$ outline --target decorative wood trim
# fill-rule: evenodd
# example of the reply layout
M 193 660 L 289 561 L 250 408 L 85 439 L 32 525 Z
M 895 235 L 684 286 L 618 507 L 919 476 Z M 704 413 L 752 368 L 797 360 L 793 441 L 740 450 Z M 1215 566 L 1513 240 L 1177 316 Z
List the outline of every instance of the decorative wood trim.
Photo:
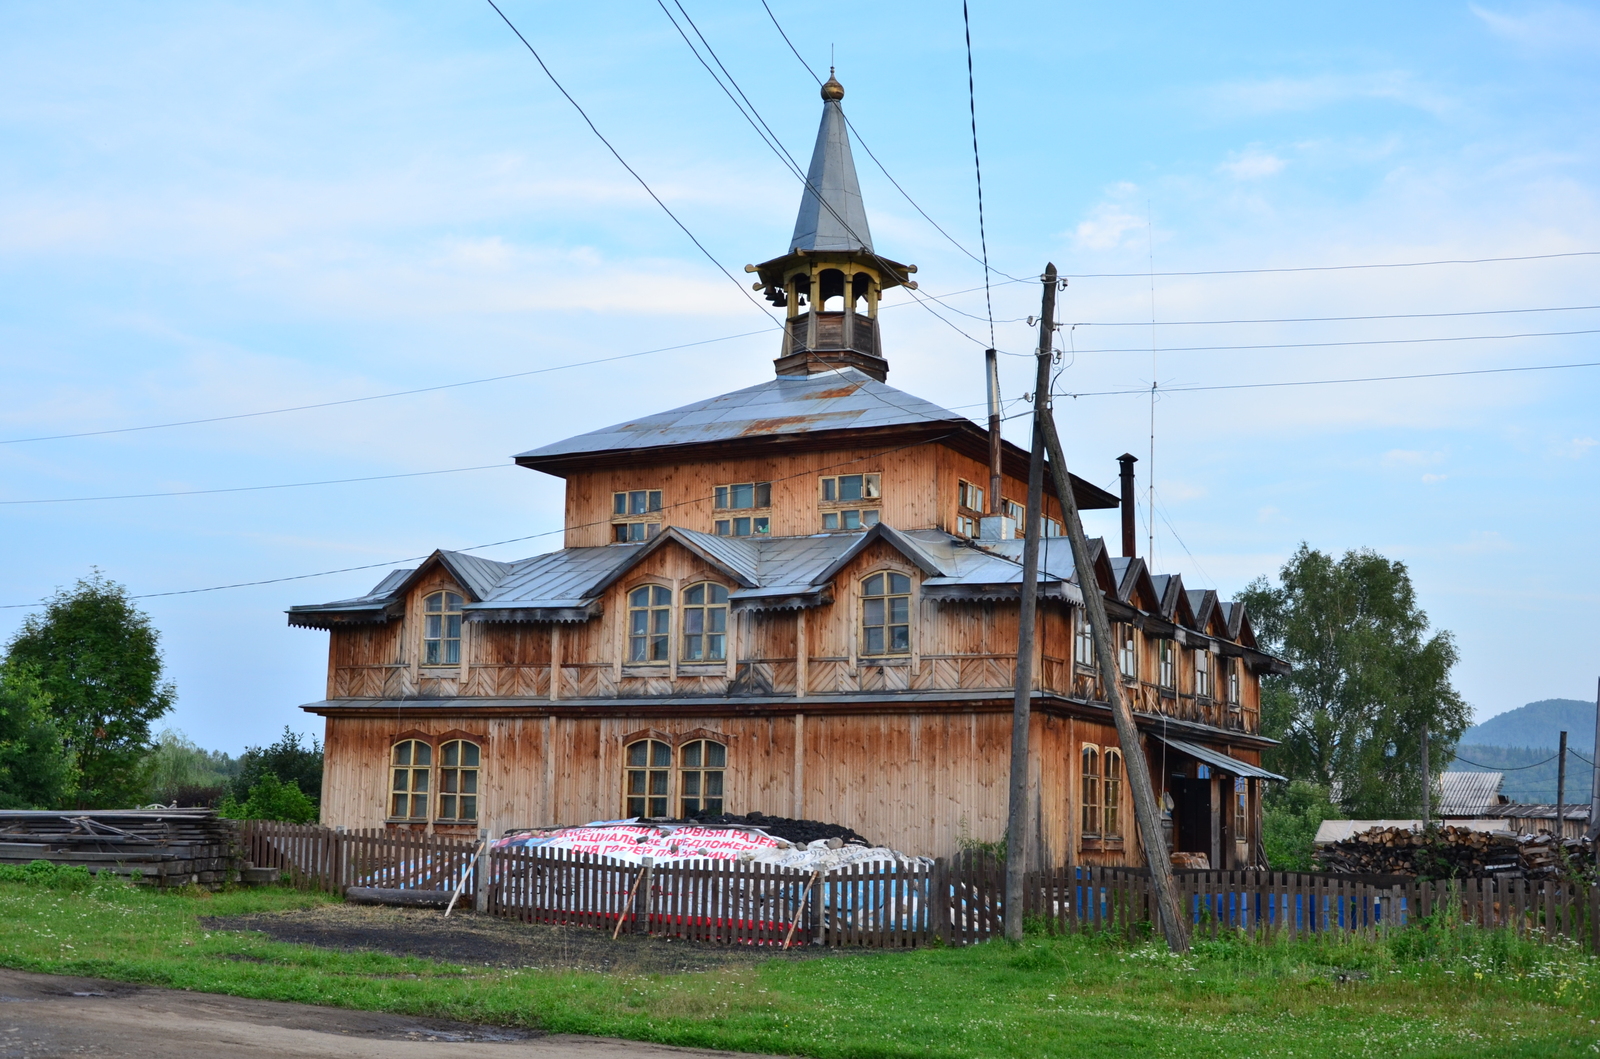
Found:
M 551 626 L 551 649 L 550 686 L 549 697 L 552 702 L 560 700 L 561 696 L 562 664 L 562 631 L 560 626 Z
M 805 819 L 804 774 L 805 750 L 804 713 L 796 712 L 794 716 L 794 730 L 793 801 L 793 814 L 795 819 Z

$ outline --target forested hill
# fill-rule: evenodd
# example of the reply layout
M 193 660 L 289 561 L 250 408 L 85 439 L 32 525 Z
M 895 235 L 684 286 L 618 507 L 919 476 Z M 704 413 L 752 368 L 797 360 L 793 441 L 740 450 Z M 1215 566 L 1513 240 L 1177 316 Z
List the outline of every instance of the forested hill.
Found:
M 1462 745 L 1534 748 L 1554 748 L 1558 746 L 1560 730 L 1568 731 L 1569 746 L 1591 757 L 1594 748 L 1595 702 L 1569 699 L 1549 699 L 1531 703 L 1495 716 L 1467 730 L 1460 740 Z
M 1456 748 L 1459 756 L 1448 768 L 1452 771 L 1501 771 L 1504 775 L 1501 793 L 1515 803 L 1551 803 L 1555 802 L 1558 779 L 1558 766 L 1555 749 L 1494 746 L 1462 743 Z M 1569 745 L 1566 786 L 1566 796 L 1569 803 L 1587 803 L 1590 799 L 1592 769 L 1585 759 L 1589 756 L 1585 750 L 1576 750 Z

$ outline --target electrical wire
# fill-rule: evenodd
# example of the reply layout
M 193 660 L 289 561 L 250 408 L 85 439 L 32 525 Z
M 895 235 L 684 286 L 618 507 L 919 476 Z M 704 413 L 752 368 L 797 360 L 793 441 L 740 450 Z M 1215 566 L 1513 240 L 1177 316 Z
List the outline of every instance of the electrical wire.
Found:
M 1539 767 L 1555 760 L 1560 755 L 1555 755 L 1536 763 L 1523 766 L 1511 766 L 1487 765 L 1469 760 L 1457 755 L 1452 760 L 1479 768 L 1497 772 L 1510 771 L 1520 771 Z
M 0 505 L 36 505 L 203 495 L 286 489 L 337 484 L 347 484 L 497 469 L 516 466 L 508 462 L 489 465 L 338 479 L 276 484 L 114 495 L 43 499 L 0 500 Z
M 711 253 L 654 191 L 638 172 L 630 165 L 600 131 L 584 110 L 554 75 L 536 50 L 493 0 L 486 0 L 533 56 L 549 80 L 576 110 L 591 130 L 617 160 L 717 269 L 723 273 L 740 291 L 743 296 L 775 327 L 781 326 L 771 320 L 770 312 L 753 298 L 743 283 L 734 277 Z
M 1563 364 L 1538 365 L 1387 376 L 1236 384 L 1164 387 L 1163 393 L 1253 389 L 1399 381 L 1521 372 L 1600 367 L 1600 361 Z M 1115 395 L 1148 394 L 1148 388 L 1141 387 L 1136 389 L 1070 393 L 1053 393 L 1052 397 L 1068 397 L 1072 398 Z
M 1442 318 L 1550 312 L 1583 311 L 1600 309 L 1600 305 L 1584 305 L 1535 308 L 1522 308 L 1432 313 L 1419 313 L 1299 318 L 1214 320 L 1137 321 L 1079 321 L 1069 326 L 1129 327 L 1235 325 L 1362 321 Z
M 1569 746 L 1568 753 L 1594 768 L 1595 763 L 1584 756 Z
M 128 599 L 145 599 L 197 594 L 296 581 L 344 573 L 390 567 L 425 560 L 431 552 L 423 555 L 317 572 L 190 589 L 129 595 Z M 936 444 L 953 435 L 945 434 L 829 465 L 772 479 L 776 482 L 815 475 L 819 472 L 857 464 L 921 446 Z M 557 529 L 450 550 L 461 552 L 469 552 L 563 534 L 567 531 L 611 524 L 610 518 L 563 526 Z M 681 507 L 712 502 L 714 497 L 708 495 L 665 505 L 662 512 Z M 31 609 L 48 606 L 45 602 L 0 605 L 0 609 Z
M 1418 344 L 1428 343 L 1503 340 L 1550 337 L 1564 337 L 1600 334 L 1600 328 L 1563 331 L 1521 333 L 1497 335 L 1479 335 L 1392 339 L 1349 340 L 1344 341 L 1172 347 L 1160 347 L 1156 349 L 1119 347 L 1078 350 L 1079 354 L 1166 352 L 1211 352 L 1283 349 L 1337 348 L 1357 346 Z
M 0 445 L 9 445 L 107 435 L 213 423 L 354 404 L 520 378 L 568 369 L 612 362 L 765 334 L 766 329 L 649 350 L 564 364 L 518 372 L 359 397 L 203 418 L 79 432 L 8 439 L 0 439 Z
M 984 287 L 989 327 L 989 347 L 995 346 L 993 309 L 990 287 L 990 270 L 987 253 L 978 135 L 976 119 L 974 67 L 967 0 L 963 0 L 962 10 L 969 81 L 969 106 L 977 195 L 978 217 L 984 274 Z
M 1369 263 L 1342 265 L 1187 271 L 1154 273 L 1158 277 L 1185 277 L 1231 275 L 1274 274 L 1396 268 L 1514 262 L 1580 257 L 1600 256 L 1600 250 L 1529 255 L 1459 259 L 1447 259 L 1407 262 Z M 1147 273 L 1062 273 L 1074 279 L 1123 278 L 1147 279 L 1151 274 Z

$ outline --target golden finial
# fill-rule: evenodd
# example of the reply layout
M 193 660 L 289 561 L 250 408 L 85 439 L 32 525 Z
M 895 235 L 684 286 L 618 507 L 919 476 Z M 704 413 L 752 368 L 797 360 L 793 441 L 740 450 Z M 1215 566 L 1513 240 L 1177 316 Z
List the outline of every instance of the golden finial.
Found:
M 834 68 L 830 66 L 830 77 L 821 87 L 821 96 L 826 101 L 837 101 L 842 99 L 844 95 L 844 89 L 841 83 L 834 77 Z

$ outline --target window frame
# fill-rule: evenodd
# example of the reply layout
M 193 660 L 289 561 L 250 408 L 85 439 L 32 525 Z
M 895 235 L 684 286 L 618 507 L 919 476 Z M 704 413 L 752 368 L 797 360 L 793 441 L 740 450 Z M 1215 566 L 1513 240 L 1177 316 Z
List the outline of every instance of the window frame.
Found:
M 672 660 L 673 616 L 675 594 L 671 586 L 653 582 L 645 582 L 628 589 L 624 597 L 626 618 L 624 645 L 626 666 L 669 666 Z M 635 614 L 645 613 L 645 629 L 636 631 Z M 641 591 L 647 593 L 647 601 L 642 604 L 635 599 Z M 641 641 L 644 646 L 644 658 L 637 657 L 637 646 Z M 654 628 L 658 623 L 658 616 L 664 616 L 665 629 Z M 648 657 L 659 644 L 660 657 Z M 665 594 L 664 602 L 659 594 Z
M 622 801 L 625 816 L 646 819 L 670 818 L 673 801 L 673 776 L 676 753 L 671 743 L 653 736 L 644 736 L 624 744 L 623 752 Z M 645 746 L 644 760 L 635 764 L 631 751 L 637 746 Z M 635 774 L 642 774 L 643 789 L 635 793 L 632 789 Z M 660 793 L 651 789 L 656 775 L 662 778 Z M 663 812 L 658 813 L 648 812 L 658 799 Z M 634 812 L 633 799 L 639 799 L 643 812 Z M 657 753 L 657 747 L 664 751 L 664 762 Z
M 843 508 L 821 512 L 822 532 L 864 532 L 881 522 L 881 509 L 876 507 L 865 508 Z
M 1210 700 L 1214 698 L 1215 686 L 1215 675 L 1211 665 L 1209 645 L 1201 644 L 1194 649 L 1194 671 L 1195 677 L 1194 694 L 1197 699 Z
M 1170 691 L 1177 691 L 1177 645 L 1173 639 L 1164 637 L 1157 640 L 1157 683 L 1159 688 Z
M 915 628 L 913 601 L 916 593 L 916 582 L 913 576 L 901 570 L 887 568 L 869 572 L 857 580 L 859 647 L 858 657 L 869 659 L 887 659 L 908 657 L 913 654 L 913 639 Z M 869 623 L 873 602 L 882 601 L 882 620 L 876 623 Z M 903 649 L 894 648 L 893 629 L 905 628 L 905 640 Z M 894 603 L 898 600 L 905 600 L 904 621 L 894 621 Z M 871 646 L 871 630 L 880 630 L 882 650 L 873 650 Z M 875 593 L 869 591 L 869 584 L 881 578 L 884 591 Z M 904 591 L 895 591 L 897 578 L 904 582 Z
M 1086 608 L 1079 608 L 1076 618 L 1076 624 L 1073 643 L 1075 664 L 1086 669 L 1095 669 L 1098 664 L 1095 654 L 1093 631 Z
M 729 590 L 723 583 L 707 580 L 681 587 L 678 592 L 678 629 L 679 663 L 683 665 L 725 665 L 728 656 L 729 622 L 732 608 L 728 598 Z M 714 611 L 721 611 L 720 628 L 711 632 L 706 623 Z M 701 632 L 691 632 L 690 612 L 699 612 L 701 619 Z M 692 636 L 702 639 L 701 652 L 698 656 L 690 654 L 690 640 Z M 712 637 L 720 639 L 719 653 L 713 655 L 706 649 Z M 697 590 L 704 590 L 701 602 L 695 602 L 689 597 Z M 720 592 L 721 600 L 713 602 L 708 598 Z
M 1223 681 L 1223 700 L 1230 710 L 1237 710 L 1242 708 L 1242 692 L 1239 661 L 1234 658 L 1224 656 L 1221 661 L 1221 665 Z
M 698 736 L 680 743 L 676 750 L 675 789 L 673 797 L 680 818 L 691 819 L 699 815 L 718 816 L 726 811 L 726 776 L 728 769 L 728 745 L 719 739 L 703 736 Z M 688 760 L 691 750 L 700 750 L 699 760 L 693 763 Z M 691 797 L 697 802 L 697 808 L 691 811 L 689 804 Z M 706 791 L 713 784 L 717 790 L 714 796 Z M 692 796 L 687 790 L 691 785 L 697 788 Z M 713 757 L 720 757 L 720 763 L 712 761 Z M 708 803 L 716 802 L 714 810 Z M 712 754 L 713 748 L 721 753 Z
M 613 491 L 613 507 L 610 519 L 612 527 L 612 543 L 642 543 L 653 539 L 662 531 L 664 514 L 663 490 L 651 489 Z
M 715 511 L 748 511 L 771 509 L 771 481 L 761 482 L 751 481 L 714 486 L 713 507 Z M 751 490 L 751 503 L 747 505 L 740 505 L 733 502 L 735 498 L 734 491 L 746 487 Z
M 386 799 L 386 820 L 395 823 L 426 823 L 430 820 L 433 792 L 432 780 L 434 749 L 432 742 L 412 736 L 394 740 L 391 744 L 390 761 L 388 765 L 388 795 Z M 407 810 L 415 810 L 420 801 L 422 812 L 420 816 L 411 811 L 404 815 L 394 813 L 397 806 L 395 798 L 408 798 Z M 418 747 L 426 752 L 427 760 L 419 765 L 416 761 Z M 398 773 L 403 771 L 406 775 L 407 786 L 403 789 L 398 784 Z M 407 748 L 406 762 L 398 761 L 401 747 Z M 423 779 L 420 791 L 415 784 L 419 773 Z
M 1080 750 L 1080 812 L 1081 838 L 1091 840 L 1100 838 L 1099 826 L 1104 822 L 1101 812 L 1100 764 L 1102 749 L 1098 744 L 1083 743 Z
M 713 526 L 714 534 L 718 536 L 745 537 L 770 536 L 770 516 L 739 516 L 714 520 Z
M 442 587 L 425 595 L 421 602 L 421 666 L 431 668 L 454 668 L 460 666 L 462 655 L 462 632 L 464 595 L 455 589 Z M 435 611 L 429 609 L 435 600 L 439 601 L 440 609 Z M 430 636 L 436 619 L 439 635 Z M 454 648 L 454 659 L 450 657 L 449 646 Z M 453 599 L 455 610 L 449 609 Z
M 462 737 L 453 737 L 442 742 L 436 747 L 435 821 L 444 824 L 476 824 L 481 820 L 481 784 L 483 748 L 479 740 Z M 454 814 L 447 815 L 444 807 L 446 798 L 456 799 Z M 448 763 L 449 749 L 455 747 L 461 755 L 456 764 Z M 465 806 L 466 799 L 471 799 L 473 812 L 464 816 L 459 810 Z M 472 760 L 470 764 L 463 760 L 468 747 L 472 748 Z M 464 782 L 470 778 L 470 790 L 461 789 Z M 449 789 L 452 779 L 456 789 Z
M 1122 772 L 1122 753 L 1119 747 L 1102 747 L 1101 775 L 1103 824 L 1099 834 L 1102 841 L 1114 842 L 1123 839 L 1123 820 L 1122 791 L 1124 784 Z
M 1118 631 L 1118 669 L 1121 677 L 1125 683 L 1138 683 L 1140 678 L 1139 667 L 1140 660 L 1139 653 L 1138 631 L 1131 622 L 1116 623 Z

